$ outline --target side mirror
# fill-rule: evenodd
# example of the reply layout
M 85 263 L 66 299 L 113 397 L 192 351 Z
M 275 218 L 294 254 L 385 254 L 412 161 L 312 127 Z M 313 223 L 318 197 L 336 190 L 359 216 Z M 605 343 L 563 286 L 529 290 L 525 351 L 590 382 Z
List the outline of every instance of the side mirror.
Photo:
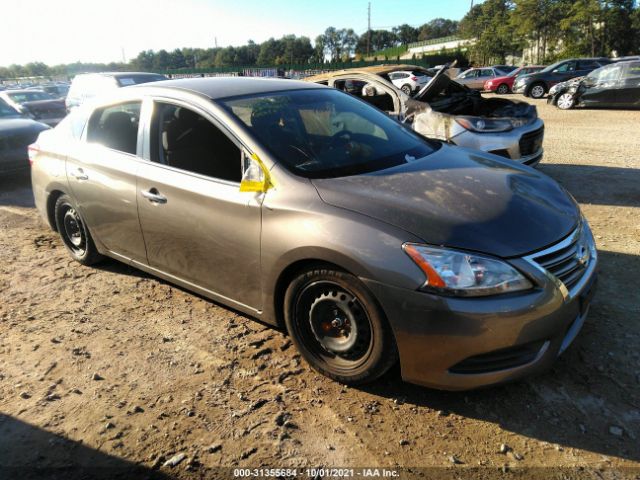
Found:
M 259 192 L 263 193 L 269 190 L 273 185 L 267 168 L 255 153 L 250 156 L 243 152 L 244 172 L 240 184 L 240 192 Z

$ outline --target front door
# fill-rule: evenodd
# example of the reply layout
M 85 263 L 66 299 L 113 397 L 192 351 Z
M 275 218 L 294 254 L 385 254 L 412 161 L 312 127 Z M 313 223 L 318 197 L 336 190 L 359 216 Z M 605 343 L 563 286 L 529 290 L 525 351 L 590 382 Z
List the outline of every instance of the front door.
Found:
M 138 172 L 138 195 L 140 223 L 143 231 L 149 266 L 220 296 L 256 310 L 260 310 L 260 244 L 262 195 L 251 192 L 240 192 L 239 187 L 242 174 L 242 150 L 206 113 L 186 105 L 155 101 L 149 136 L 151 161 L 143 163 Z
M 96 109 L 89 120 L 83 141 L 75 143 L 72 147 L 66 163 L 66 171 L 71 190 L 81 214 L 89 227 L 93 237 L 112 253 L 131 259 L 146 261 L 146 251 L 138 219 L 136 189 L 136 170 L 139 163 L 138 154 L 139 122 L 141 106 L 141 101 L 133 101 Z

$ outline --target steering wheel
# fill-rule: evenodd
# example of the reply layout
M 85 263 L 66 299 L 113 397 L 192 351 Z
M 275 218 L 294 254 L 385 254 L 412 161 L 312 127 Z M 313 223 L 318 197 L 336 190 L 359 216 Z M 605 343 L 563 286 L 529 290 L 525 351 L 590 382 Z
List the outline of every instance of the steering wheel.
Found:
M 344 129 L 339 131 L 332 135 L 329 141 L 329 148 L 340 147 L 344 146 L 351 141 L 352 132 L 348 130 Z

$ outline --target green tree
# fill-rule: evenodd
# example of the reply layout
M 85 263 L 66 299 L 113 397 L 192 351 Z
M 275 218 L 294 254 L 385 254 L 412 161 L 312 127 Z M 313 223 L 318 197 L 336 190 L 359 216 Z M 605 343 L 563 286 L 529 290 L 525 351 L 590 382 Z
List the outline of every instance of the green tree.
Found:
M 421 41 L 450 36 L 458 33 L 459 25 L 458 21 L 441 18 L 436 18 L 422 25 L 418 30 L 417 40 Z

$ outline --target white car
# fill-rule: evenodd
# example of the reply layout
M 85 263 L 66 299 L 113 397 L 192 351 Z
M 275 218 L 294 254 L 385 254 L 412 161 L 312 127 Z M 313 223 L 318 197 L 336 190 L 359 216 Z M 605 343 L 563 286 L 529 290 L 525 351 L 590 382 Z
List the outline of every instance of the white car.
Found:
M 416 71 L 397 71 L 389 74 L 388 76 L 392 83 L 406 94 L 409 95 L 421 89 L 425 85 L 427 84 L 430 78 L 423 73 Z

